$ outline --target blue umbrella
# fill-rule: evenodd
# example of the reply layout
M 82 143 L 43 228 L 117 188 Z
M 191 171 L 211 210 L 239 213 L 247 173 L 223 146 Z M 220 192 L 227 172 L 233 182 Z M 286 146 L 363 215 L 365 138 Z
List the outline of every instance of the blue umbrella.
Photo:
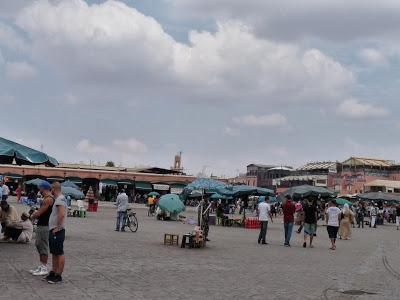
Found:
M 79 190 L 79 186 L 73 182 L 68 180 L 60 184 L 64 187 L 67 187 L 74 188 Z
M 158 205 L 162 210 L 167 211 L 171 213 L 175 213 L 177 214 L 185 210 L 185 207 L 181 200 L 179 196 L 175 194 L 167 194 L 162 196 L 161 195 L 160 201 L 159 199 Z
M 71 187 L 68 187 L 62 186 L 61 190 L 63 195 L 65 196 L 69 196 L 74 199 L 80 200 L 85 198 L 85 196 L 82 191 L 79 190 Z
M 47 181 L 37 178 L 36 179 L 30 180 L 24 183 L 27 185 L 33 185 L 38 186 L 42 183 Z

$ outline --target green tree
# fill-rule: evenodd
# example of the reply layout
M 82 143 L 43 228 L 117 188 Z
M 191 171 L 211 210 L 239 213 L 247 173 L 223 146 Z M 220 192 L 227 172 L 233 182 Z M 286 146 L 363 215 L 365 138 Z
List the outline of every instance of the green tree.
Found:
M 115 167 L 115 163 L 112 161 L 107 161 L 105 166 L 108 167 Z

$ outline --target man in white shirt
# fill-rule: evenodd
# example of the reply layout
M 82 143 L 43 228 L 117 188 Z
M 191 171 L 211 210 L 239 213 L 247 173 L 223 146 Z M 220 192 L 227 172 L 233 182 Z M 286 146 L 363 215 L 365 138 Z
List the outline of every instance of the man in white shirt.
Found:
M 9 195 L 10 191 L 9 187 L 4 183 L 4 179 L 1 184 L 2 190 L 2 200 L 7 200 Z
M 258 218 L 261 224 L 260 231 L 258 239 L 258 243 L 267 244 L 266 240 L 266 236 L 268 224 L 269 219 L 272 223 L 272 216 L 270 206 L 268 203 L 269 200 L 268 197 L 265 197 L 264 202 L 259 203 L 257 210 L 258 212 Z
M 129 199 L 127 195 L 123 189 L 119 195 L 118 195 L 116 200 L 117 212 L 117 216 L 116 227 L 115 231 L 120 231 L 122 232 L 126 230 L 124 229 L 127 215 L 127 211 L 128 207 Z
M 335 200 L 333 200 L 329 202 L 329 206 L 327 210 L 326 211 L 326 223 L 327 227 L 328 235 L 331 241 L 331 250 L 336 250 L 336 240 L 341 218 L 341 210 L 336 206 L 337 204 Z
M 375 228 L 376 228 L 376 221 L 378 213 L 378 208 L 376 203 L 373 203 L 370 209 L 370 214 L 371 218 L 370 227 Z

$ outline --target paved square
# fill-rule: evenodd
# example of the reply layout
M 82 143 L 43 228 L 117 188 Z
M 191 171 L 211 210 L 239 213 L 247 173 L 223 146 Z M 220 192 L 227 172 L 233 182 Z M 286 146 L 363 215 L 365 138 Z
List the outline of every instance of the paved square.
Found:
M 182 234 L 191 231 L 193 226 L 174 222 L 161 222 L 148 217 L 146 208 L 136 208 L 139 221 L 138 233 L 114 233 L 115 211 L 112 207 L 100 207 L 99 213 L 89 213 L 88 218 L 67 218 L 66 259 L 64 282 L 56 287 L 29 275 L 28 270 L 37 265 L 38 259 L 34 244 L 24 245 L 0 243 L 0 299 L 90 299 L 281 299 L 400 299 L 400 231 L 396 231 L 394 226 L 382 226 L 375 229 L 353 229 L 353 239 L 349 241 L 338 241 L 338 249 L 334 252 L 328 250 L 329 243 L 325 227 L 319 226 L 314 249 L 302 249 L 302 235 L 293 234 L 292 248 L 283 248 L 283 229 L 282 220 L 278 218 L 268 229 L 268 245 L 264 246 L 256 243 L 258 231 L 239 228 L 210 227 L 210 241 L 205 249 L 181 249 L 175 246 L 163 246 L 163 236 L 164 232 Z M 17 205 L 19 212 L 27 208 Z M 189 208 L 188 215 L 195 214 Z

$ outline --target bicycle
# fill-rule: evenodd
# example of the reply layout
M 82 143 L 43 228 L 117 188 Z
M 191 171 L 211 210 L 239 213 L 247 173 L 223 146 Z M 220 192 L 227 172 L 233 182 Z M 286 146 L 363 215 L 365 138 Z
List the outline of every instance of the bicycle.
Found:
M 155 213 L 155 205 L 149 205 L 148 212 L 148 217 L 153 217 Z
M 125 227 L 128 227 L 132 232 L 136 232 L 138 229 L 138 221 L 136 216 L 136 212 L 130 210 L 133 210 L 129 208 L 128 210 L 127 208 L 127 215 L 125 223 Z

